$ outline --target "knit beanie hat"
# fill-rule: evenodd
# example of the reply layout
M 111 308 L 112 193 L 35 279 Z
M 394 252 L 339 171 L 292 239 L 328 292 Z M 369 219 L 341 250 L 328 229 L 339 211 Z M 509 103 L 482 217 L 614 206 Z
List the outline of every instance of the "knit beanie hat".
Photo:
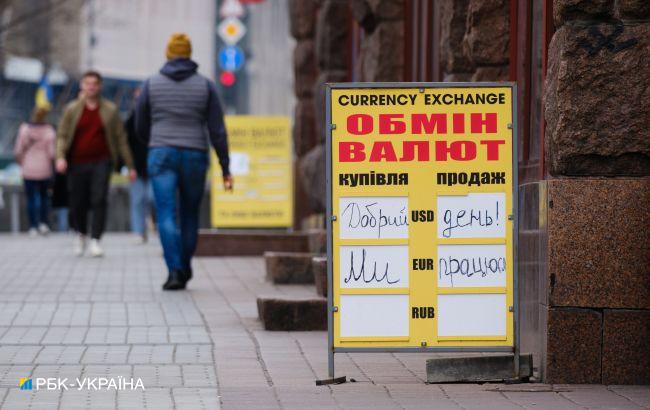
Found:
M 167 60 L 172 60 L 178 58 L 191 58 L 192 49 L 190 39 L 185 33 L 173 33 L 170 38 L 167 44 L 166 54 Z

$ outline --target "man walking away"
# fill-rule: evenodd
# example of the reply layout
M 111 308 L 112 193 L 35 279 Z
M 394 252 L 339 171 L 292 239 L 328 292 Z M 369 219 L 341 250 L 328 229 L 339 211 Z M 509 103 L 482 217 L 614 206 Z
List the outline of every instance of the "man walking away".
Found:
M 159 231 L 169 275 L 163 286 L 164 290 L 184 289 L 187 283 L 192 277 L 191 259 L 195 250 L 198 233 L 198 217 L 200 204 L 205 188 L 205 179 L 209 161 L 208 152 L 208 136 L 219 158 L 226 190 L 232 190 L 232 179 L 230 175 L 227 137 L 223 119 L 223 115 L 214 83 L 196 72 L 198 66 L 191 58 L 191 42 L 186 34 L 174 33 L 168 42 L 166 54 L 168 60 L 158 73 L 145 81 L 136 107 L 136 127 L 140 136 L 149 136 L 148 174 L 153 187 Z M 177 219 L 177 211 L 180 224 L 179 230 Z
M 100 240 L 105 227 L 107 207 L 107 198 L 112 168 L 118 164 L 120 157 L 129 169 L 129 180 L 135 180 L 136 174 L 122 123 L 116 105 L 101 97 L 102 77 L 98 72 L 88 71 L 82 77 L 80 86 L 81 90 L 81 97 L 66 106 L 59 125 L 56 154 L 56 168 L 58 172 L 68 174 L 70 217 L 72 224 L 78 235 L 75 239 L 74 251 L 77 256 L 83 255 L 86 244 L 88 211 L 92 212 L 90 251 L 91 256 L 98 257 L 103 255 Z

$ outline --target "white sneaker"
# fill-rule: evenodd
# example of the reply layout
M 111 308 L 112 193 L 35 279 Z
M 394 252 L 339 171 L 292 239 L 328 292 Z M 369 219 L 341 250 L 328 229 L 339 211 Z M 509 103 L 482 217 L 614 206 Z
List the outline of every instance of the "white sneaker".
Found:
M 100 257 L 104 255 L 104 253 L 102 249 L 99 244 L 99 240 L 96 239 L 92 239 L 90 243 L 89 250 L 90 248 L 90 255 L 93 257 Z
M 42 235 L 46 235 L 50 233 L 50 229 L 49 228 L 46 224 L 42 223 L 41 223 L 38 228 L 38 232 Z
M 73 251 L 75 256 L 81 256 L 84 254 L 86 243 L 86 237 L 83 235 L 77 235 L 74 240 Z
M 38 231 L 37 229 L 32 227 L 32 228 L 29 229 L 28 234 L 30 237 L 34 237 L 38 236 Z

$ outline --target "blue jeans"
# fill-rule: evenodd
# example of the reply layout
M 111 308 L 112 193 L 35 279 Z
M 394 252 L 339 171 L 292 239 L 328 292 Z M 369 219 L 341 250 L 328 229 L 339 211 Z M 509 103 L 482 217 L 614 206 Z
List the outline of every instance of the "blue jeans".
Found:
M 142 235 L 145 235 L 146 231 L 145 222 L 146 217 L 149 213 L 149 208 L 151 204 L 151 188 L 148 179 L 138 177 L 135 181 L 130 184 L 130 214 L 131 228 L 132 232 Z
M 48 225 L 49 203 L 48 189 L 50 181 L 48 180 L 31 180 L 25 179 L 24 184 L 27 206 L 30 228 L 37 228 L 40 223 Z
M 149 150 L 148 159 L 148 172 L 154 194 L 158 226 L 166 263 L 169 270 L 186 270 L 191 268 L 191 259 L 195 250 L 198 235 L 199 215 L 200 204 L 204 193 L 206 176 L 208 165 L 208 153 L 203 151 L 170 147 L 154 147 Z
M 57 231 L 62 232 L 67 232 L 69 228 L 69 217 L 68 208 L 55 208 L 54 210 L 55 218 L 57 222 Z

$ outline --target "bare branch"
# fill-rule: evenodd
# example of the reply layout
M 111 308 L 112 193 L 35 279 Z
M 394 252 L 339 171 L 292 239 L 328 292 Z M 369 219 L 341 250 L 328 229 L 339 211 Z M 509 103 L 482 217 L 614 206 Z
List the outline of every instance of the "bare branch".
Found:
M 0 26 L 0 34 L 6 31 L 22 24 L 26 23 L 35 18 L 45 15 L 52 12 L 53 10 L 70 0 L 60 0 L 47 5 L 36 9 L 30 12 L 17 17 L 4 25 Z M 0 8 L 4 8 L 4 7 L 8 1 L 0 0 Z

